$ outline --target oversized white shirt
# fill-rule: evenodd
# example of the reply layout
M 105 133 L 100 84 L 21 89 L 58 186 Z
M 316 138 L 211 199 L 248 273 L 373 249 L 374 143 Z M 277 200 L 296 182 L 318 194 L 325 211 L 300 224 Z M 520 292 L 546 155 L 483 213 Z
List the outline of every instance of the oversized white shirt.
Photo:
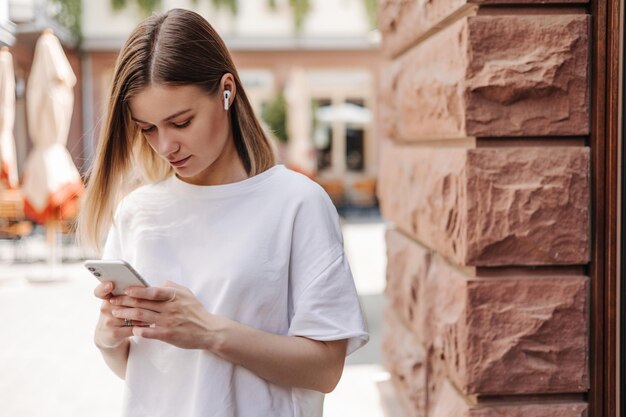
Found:
M 214 186 L 199 186 L 188 184 L 173 176 L 161 182 L 144 186 L 132 192 L 120 203 L 104 249 L 103 259 L 121 258 L 127 261 L 154 287 L 170 280 L 189 288 L 210 312 L 265 331 L 281 335 L 300 336 L 323 341 L 348 339 L 348 354 L 365 344 L 368 336 L 349 266 L 343 250 L 343 241 L 336 210 L 322 188 L 306 177 L 278 165 L 258 175 L 236 183 Z M 323 394 L 315 391 L 275 385 L 207 351 L 181 349 L 160 341 L 132 337 L 126 374 L 123 416 L 133 417 L 316 417 L 322 415 Z

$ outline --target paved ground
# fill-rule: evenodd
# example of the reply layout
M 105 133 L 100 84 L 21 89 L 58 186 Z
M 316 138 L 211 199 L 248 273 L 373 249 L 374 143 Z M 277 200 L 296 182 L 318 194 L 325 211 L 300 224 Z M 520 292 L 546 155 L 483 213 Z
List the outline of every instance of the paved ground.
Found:
M 0 241 L 0 318 L 0 415 L 8 417 L 113 417 L 119 415 L 122 384 L 105 366 L 92 342 L 92 329 L 97 319 L 99 303 L 92 295 L 94 281 L 77 260 L 86 254 L 76 247 L 65 248 L 66 259 L 60 270 L 63 280 L 47 282 L 49 267 L 41 261 L 47 252 L 41 236 L 34 236 L 16 252 L 22 262 L 8 262 L 13 255 L 12 245 Z M 335 391 L 326 397 L 325 417 L 382 417 L 382 412 L 376 382 L 388 378 L 380 365 L 380 329 L 384 299 L 382 295 L 385 273 L 384 224 L 375 218 L 364 221 L 347 220 L 343 225 L 345 244 L 371 333 L 371 342 L 348 358 L 343 378 Z

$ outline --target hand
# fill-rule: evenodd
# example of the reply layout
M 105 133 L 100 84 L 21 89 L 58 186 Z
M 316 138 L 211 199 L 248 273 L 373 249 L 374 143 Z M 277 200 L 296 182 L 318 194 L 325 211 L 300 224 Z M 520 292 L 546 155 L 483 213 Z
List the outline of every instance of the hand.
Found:
M 134 327 L 132 332 L 134 335 L 150 339 L 157 339 L 181 348 L 190 349 L 207 349 L 215 343 L 219 327 L 226 319 L 210 314 L 191 291 L 186 287 L 167 281 L 163 287 L 129 287 L 126 291 L 127 295 L 112 297 L 110 301 L 115 307 L 112 312 L 113 316 L 119 319 L 128 319 L 138 322 L 150 323 L 155 325 L 148 327 Z
M 114 282 L 103 282 L 96 287 L 94 291 L 95 296 L 103 300 L 100 310 L 100 316 L 95 330 L 94 341 L 97 346 L 102 349 L 113 349 L 119 346 L 132 335 L 132 326 L 128 326 L 123 318 L 117 318 L 112 315 L 113 306 L 110 302 L 115 286 Z M 132 325 L 146 325 L 145 323 L 133 322 Z

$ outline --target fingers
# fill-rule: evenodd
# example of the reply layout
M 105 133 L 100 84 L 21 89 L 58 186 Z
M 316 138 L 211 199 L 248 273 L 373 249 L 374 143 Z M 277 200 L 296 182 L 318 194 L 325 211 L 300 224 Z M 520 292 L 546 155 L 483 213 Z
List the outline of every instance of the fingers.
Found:
M 127 319 L 119 319 L 115 318 L 117 327 L 129 328 L 136 327 L 148 327 L 151 325 L 148 323 L 144 322 L 135 320 Z
M 162 312 L 164 309 L 163 302 L 159 301 L 155 301 L 147 300 L 140 298 L 136 298 L 128 296 L 114 296 L 109 299 L 110 303 L 115 306 L 139 308 L 149 310 L 156 312 Z
M 157 323 L 160 315 L 153 311 L 137 308 L 117 308 L 112 310 L 112 316 L 122 320 L 126 319 L 145 323 Z
M 129 315 L 131 316 L 120 314 L 120 310 L 112 300 L 120 301 L 120 298 L 125 298 L 125 303 L 131 303 L 132 297 L 114 297 L 112 293 L 115 287 L 113 282 L 108 281 L 100 284 L 94 289 L 94 295 L 103 300 L 100 309 L 101 315 L 94 336 L 94 341 L 98 347 L 108 349 L 117 347 L 125 340 L 133 335 L 133 328 L 146 328 L 150 326 L 150 323 L 155 323 L 155 317 L 156 313 L 143 309 L 121 309 L 121 311 L 132 310 Z M 148 303 L 158 304 L 155 302 L 140 300 L 134 300 L 138 303 L 142 303 L 143 307 L 151 307 Z
M 131 327 L 135 324 L 130 320 L 128 324 L 125 319 L 116 318 L 111 315 L 108 315 L 101 318 L 102 326 L 110 331 L 115 331 L 119 328 L 127 327 Z
M 177 290 L 178 286 L 174 287 L 170 286 L 165 286 L 163 287 L 131 287 L 127 288 L 125 292 L 128 296 L 137 298 L 141 298 L 146 300 L 157 301 L 172 301 L 176 298 Z
M 111 304 L 107 301 L 103 301 L 101 309 L 102 314 L 99 319 L 94 336 L 94 343 L 100 348 L 112 349 L 120 345 L 123 341 L 131 336 L 133 327 L 126 325 L 125 320 L 113 317 L 111 313 Z M 132 321 L 131 326 L 137 325 Z
M 115 286 L 114 282 L 110 281 L 106 281 L 108 282 L 103 282 L 98 285 L 94 290 L 94 295 L 98 298 L 105 300 L 111 297 Z
M 150 323 L 142 321 L 123 318 L 117 317 L 113 315 L 112 311 L 112 307 L 108 302 L 104 302 L 101 310 L 102 316 L 100 320 L 103 327 L 110 330 L 121 327 L 145 326 L 149 326 Z
M 170 330 L 157 327 L 135 327 L 132 331 L 132 335 L 148 339 L 156 339 L 165 341 L 169 339 L 172 335 L 172 331 Z
M 96 345 L 100 348 L 110 349 L 115 348 L 121 345 L 125 339 L 133 336 L 133 327 L 116 326 L 105 332 L 96 332 L 94 336 L 94 341 Z

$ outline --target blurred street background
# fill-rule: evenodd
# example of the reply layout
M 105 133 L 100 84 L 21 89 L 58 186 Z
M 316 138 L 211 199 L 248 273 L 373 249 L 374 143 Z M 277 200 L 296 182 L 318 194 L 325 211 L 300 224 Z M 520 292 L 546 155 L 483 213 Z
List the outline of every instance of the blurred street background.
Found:
M 80 259 L 85 255 L 81 248 L 71 244 L 64 244 L 64 261 L 55 280 L 47 281 L 49 267 L 46 262 L 47 245 L 42 235 L 36 234 L 13 248 L 11 243 L 0 241 L 0 315 L 3 319 L 0 323 L 0 402 L 2 406 L 1 416 L 20 417 L 58 416 L 71 417 L 113 417 L 119 415 L 121 403 L 123 383 L 106 366 L 92 342 L 93 329 L 97 320 L 100 303 L 91 295 L 96 281 L 84 268 Z M 376 215 L 365 217 L 344 219 L 343 230 L 346 250 L 371 333 L 371 342 L 348 358 L 342 379 L 335 391 L 325 397 L 325 416 L 336 417 L 353 416 L 376 417 L 383 415 L 376 383 L 389 378 L 380 365 L 380 351 L 385 261 L 383 238 L 385 225 Z M 28 257 L 16 262 L 8 262 L 15 252 Z
M 371 342 L 348 358 L 341 383 L 325 401 L 325 416 L 383 416 L 377 383 L 389 379 L 381 364 L 381 331 L 385 278 L 385 225 L 379 213 L 376 191 L 380 138 L 375 92 L 381 75 L 380 35 L 376 28 L 377 0 L 196 0 L 0 0 L 0 253 L 0 415 L 10 417 L 60 416 L 119 416 L 123 383 L 107 369 L 91 339 L 100 306 L 92 294 L 96 281 L 83 269 L 82 260 L 100 256 L 76 245 L 73 223 L 80 208 L 79 201 L 96 148 L 117 54 L 133 27 L 148 15 L 175 7 L 192 8 L 204 16 L 224 39 L 231 52 L 250 101 L 277 150 L 280 162 L 318 182 L 329 194 L 341 216 L 346 248 L 371 334 Z

